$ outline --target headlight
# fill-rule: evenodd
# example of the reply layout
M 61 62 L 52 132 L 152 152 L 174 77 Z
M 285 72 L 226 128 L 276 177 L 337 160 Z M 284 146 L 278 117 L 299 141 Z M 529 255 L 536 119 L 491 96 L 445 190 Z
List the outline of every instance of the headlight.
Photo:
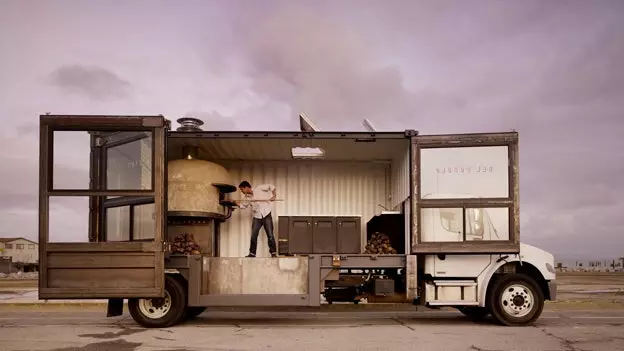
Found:
M 554 274 L 555 273 L 555 269 L 554 268 L 551 264 L 547 263 L 546 262 L 546 267 L 549 272 Z

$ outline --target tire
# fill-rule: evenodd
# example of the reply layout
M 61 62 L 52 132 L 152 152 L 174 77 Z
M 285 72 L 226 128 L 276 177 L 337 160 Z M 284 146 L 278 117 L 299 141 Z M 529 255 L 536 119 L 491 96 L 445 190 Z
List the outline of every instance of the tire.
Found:
M 147 299 L 137 298 L 129 299 L 128 304 L 129 310 L 132 317 L 138 324 L 146 328 L 164 328 L 172 326 L 182 321 L 186 314 L 187 302 L 186 288 L 175 278 L 167 275 L 165 277 L 165 297 L 161 299 Z
M 490 312 L 487 308 L 483 307 L 475 307 L 469 306 L 471 307 L 458 307 L 457 309 L 463 314 L 469 318 L 473 320 L 481 320 L 486 318 L 490 313 Z
M 494 320 L 500 324 L 506 326 L 527 326 L 533 324 L 541 315 L 544 305 L 544 296 L 542 291 L 534 279 L 524 274 L 508 274 L 501 276 L 494 281 L 488 294 L 488 305 Z
M 193 307 L 187 306 L 186 311 L 185 320 L 191 320 L 197 317 L 201 314 L 206 310 L 206 307 L 199 306 L 197 307 Z

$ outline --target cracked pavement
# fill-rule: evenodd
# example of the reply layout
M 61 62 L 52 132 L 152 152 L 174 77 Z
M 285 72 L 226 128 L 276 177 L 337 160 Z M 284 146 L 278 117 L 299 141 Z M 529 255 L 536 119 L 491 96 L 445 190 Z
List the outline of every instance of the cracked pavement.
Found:
M 563 350 L 567 351 L 624 350 L 624 310 L 598 311 L 545 311 L 539 321 L 532 327 L 509 328 L 493 325 L 491 321 L 471 322 L 456 311 L 327 312 L 206 312 L 195 320 L 169 329 L 142 329 L 128 316 L 105 319 L 105 310 L 74 308 L 50 311 L 0 309 L 0 345 L 2 350 L 95 351 L 113 350 L 120 351 L 271 350 L 390 350 L 395 351 L 408 350 L 447 351 L 458 350 L 481 351 Z

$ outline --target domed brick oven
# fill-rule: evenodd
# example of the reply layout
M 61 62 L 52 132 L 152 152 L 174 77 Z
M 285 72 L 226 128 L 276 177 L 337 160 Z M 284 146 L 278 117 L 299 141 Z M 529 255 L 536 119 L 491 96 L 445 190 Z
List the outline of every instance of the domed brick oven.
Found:
M 171 253 L 183 255 L 201 255 L 218 256 L 218 246 L 219 224 L 230 218 L 232 211 L 230 206 L 225 205 L 225 194 L 236 191 L 236 187 L 229 183 L 230 177 L 229 172 L 222 166 L 216 163 L 200 159 L 199 154 L 200 150 L 199 146 L 190 143 L 182 147 L 181 157 L 168 161 L 168 240 L 171 244 Z M 201 131 L 200 126 L 204 123 L 200 120 L 188 117 L 177 119 L 180 126 L 176 131 L 195 132 Z

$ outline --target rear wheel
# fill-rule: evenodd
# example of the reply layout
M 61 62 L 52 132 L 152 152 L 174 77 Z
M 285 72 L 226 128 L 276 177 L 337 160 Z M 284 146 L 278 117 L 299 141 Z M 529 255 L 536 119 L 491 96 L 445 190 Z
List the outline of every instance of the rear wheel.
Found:
M 139 298 L 129 299 L 128 304 L 130 313 L 134 320 L 140 325 L 147 328 L 165 328 L 177 324 L 184 318 L 186 311 L 187 299 L 186 292 L 183 285 L 176 279 L 166 274 L 165 279 L 165 295 L 163 298 L 145 299 Z
M 463 314 L 471 319 L 475 320 L 479 320 L 483 319 L 488 316 L 490 312 L 487 308 L 483 307 L 476 307 L 470 306 L 468 307 L 458 307 L 457 309 Z
M 488 296 L 488 303 L 494 320 L 503 325 L 510 326 L 525 326 L 534 323 L 540 316 L 544 306 L 544 296 L 542 291 L 533 278 L 524 274 L 508 274 L 500 277 L 494 281 Z

